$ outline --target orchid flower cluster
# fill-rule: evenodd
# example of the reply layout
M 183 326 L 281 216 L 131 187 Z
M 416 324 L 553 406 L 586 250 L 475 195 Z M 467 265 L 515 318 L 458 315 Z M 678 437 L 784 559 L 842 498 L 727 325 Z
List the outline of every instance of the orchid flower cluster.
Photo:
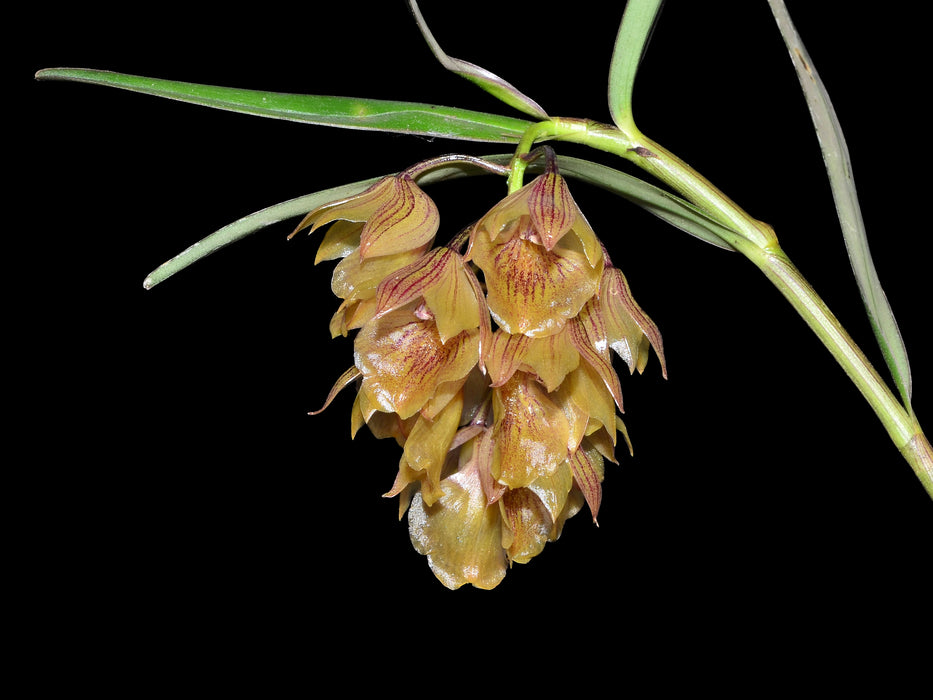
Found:
M 403 449 L 395 481 L 385 496 L 399 497 L 399 518 L 407 513 L 411 541 L 440 581 L 452 590 L 466 584 L 487 590 L 499 585 L 512 563 L 527 563 L 560 534 L 566 520 L 587 506 L 595 523 L 600 503 L 605 461 L 615 462 L 620 437 L 631 448 L 622 418 L 622 394 L 612 355 L 618 355 L 631 372 L 644 370 L 653 347 L 667 376 L 660 331 L 633 299 L 628 285 L 575 202 L 550 148 L 544 147 L 545 172 L 513 191 L 445 245 L 438 245 L 439 211 L 413 177 L 425 164 L 382 179 L 358 195 L 322 205 L 306 215 L 295 231 L 326 229 L 315 262 L 338 259 L 331 287 L 341 302 L 329 325 L 333 338 L 354 331 L 354 365 L 337 381 L 324 406 L 351 383 L 358 387 L 350 418 L 353 436 L 365 425 L 378 438 L 394 438 Z
M 852 380 L 928 493 L 933 497 L 933 450 L 911 405 L 912 376 L 903 339 L 872 263 L 844 139 L 831 102 L 782 0 L 767 0 L 800 81 L 818 135 L 852 269 L 893 384 L 889 386 L 781 246 L 774 228 L 750 215 L 681 158 L 644 133 L 636 123 L 632 100 L 635 78 L 664 0 L 627 0 L 608 71 L 607 105 L 612 124 L 587 118 L 548 115 L 537 102 L 489 71 L 444 53 L 413 0 L 407 3 L 434 57 L 446 68 L 523 114 L 521 118 L 430 103 L 283 93 L 201 85 L 92 69 L 55 68 L 38 71 L 37 78 L 104 85 L 241 113 L 328 126 L 508 145 L 506 152 L 481 158 L 455 154 L 421 162 L 391 176 L 347 184 L 280 203 L 232 222 L 159 266 L 143 282 L 148 289 L 221 247 L 280 221 L 304 216 L 294 232 L 324 230 L 315 262 L 336 261 L 331 288 L 340 301 L 329 325 L 332 337 L 354 335 L 353 365 L 337 380 L 321 411 L 351 384 L 356 390 L 350 418 L 354 437 L 364 426 L 377 437 L 394 439 L 403 451 L 387 496 L 399 498 L 399 518 L 407 516 L 412 543 L 446 587 L 496 588 L 513 563 L 527 563 L 559 536 L 567 519 L 586 508 L 596 521 L 607 460 L 614 464 L 622 447 L 631 448 L 622 419 L 622 393 L 614 361 L 642 373 L 653 350 L 667 376 L 660 331 L 633 299 L 626 281 L 575 202 L 564 177 L 575 178 L 632 202 L 679 230 L 746 258 L 782 295 Z M 467 164 L 507 177 L 506 195 L 470 226 L 439 241 L 439 209 L 421 186 L 468 172 L 452 172 Z M 574 143 L 623 161 L 657 181 L 658 185 L 586 158 L 557 157 L 546 142 Z M 540 173 L 526 184 L 525 173 Z

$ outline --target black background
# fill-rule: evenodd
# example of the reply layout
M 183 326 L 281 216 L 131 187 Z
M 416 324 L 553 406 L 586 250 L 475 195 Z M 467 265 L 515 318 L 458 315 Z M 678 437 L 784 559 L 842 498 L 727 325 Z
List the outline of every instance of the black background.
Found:
M 13 533 L 27 558 L 19 569 L 33 597 L 23 604 L 45 643 L 75 651 L 103 633 L 100 654 L 154 682 L 179 668 L 199 667 L 211 656 L 254 660 L 264 655 L 301 674 L 332 674 L 331 660 L 389 658 L 407 676 L 466 655 L 478 667 L 506 667 L 531 650 L 541 663 L 609 636 L 620 658 L 665 658 L 680 646 L 712 650 L 717 660 L 696 671 L 715 679 L 728 659 L 773 676 L 772 664 L 809 667 L 843 639 L 855 650 L 916 625 L 928 604 L 932 503 L 864 400 L 779 294 L 743 259 L 694 240 L 606 193 L 578 184 L 573 193 L 664 336 L 671 378 L 664 382 L 653 360 L 643 376 L 621 377 L 635 456 L 608 468 L 598 528 L 582 514 L 533 563 L 515 567 L 496 591 L 445 590 L 411 547 L 395 501 L 383 499 L 397 469 L 398 447 L 349 433 L 349 394 L 313 418 L 336 377 L 352 363 L 350 340 L 330 340 L 329 264 L 313 267 L 315 240 L 285 240 L 292 224 L 277 225 L 221 251 L 148 292 L 141 286 L 150 269 L 239 216 L 308 192 L 395 171 L 438 153 L 503 153 L 504 147 L 325 128 L 232 114 L 101 87 L 31 80 L 40 67 L 77 66 L 243 88 L 426 101 L 511 114 L 508 108 L 435 63 L 401 0 L 373 4 L 341 3 L 322 12 L 311 4 L 205 11 L 187 5 L 111 10 L 49 6 L 26 25 L 26 64 L 16 77 L 27 95 L 13 139 L 27 142 L 10 207 L 25 215 L 14 228 L 8 306 L 15 328 L 14 382 L 27 381 L 10 426 L 29 447 L 15 471 L 28 479 L 11 493 L 20 511 Z M 818 149 L 793 69 L 765 1 L 667 3 L 639 76 L 634 110 L 641 129 L 693 165 L 754 216 L 773 224 L 788 253 L 879 367 L 881 362 L 849 271 Z M 914 362 L 915 409 L 923 422 L 933 416 L 933 342 L 928 330 L 930 240 L 923 206 L 928 178 L 913 169 L 928 149 L 917 91 L 929 67 L 920 27 L 908 20 L 894 32 L 844 3 L 789 2 L 789 7 L 845 128 L 876 263 Z M 554 114 L 608 121 L 604 84 L 621 8 L 585 4 L 552 12 L 501 2 L 424 3 L 423 12 L 447 52 L 504 76 Z M 483 214 L 504 192 L 497 177 L 432 188 L 447 232 Z M 610 157 L 589 153 L 594 159 L 632 171 Z M 91 678 L 108 664 L 82 667 Z

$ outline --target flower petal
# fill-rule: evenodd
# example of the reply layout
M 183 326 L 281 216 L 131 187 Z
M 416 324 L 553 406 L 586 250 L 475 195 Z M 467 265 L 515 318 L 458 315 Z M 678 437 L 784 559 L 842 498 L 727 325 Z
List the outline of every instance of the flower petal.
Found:
M 414 549 L 427 557 L 430 567 L 437 578 L 448 588 L 455 589 L 467 583 L 482 589 L 492 589 L 501 582 L 507 570 L 507 561 L 502 545 L 501 523 L 498 505 L 488 505 L 477 471 L 471 463 L 443 481 L 444 495 L 431 506 L 425 504 L 420 494 L 414 495 L 409 510 L 409 532 Z
M 441 383 L 465 378 L 477 362 L 479 330 L 465 331 L 443 344 L 434 322 L 418 320 L 407 306 L 365 324 L 354 341 L 355 364 L 363 374 L 362 389 L 381 410 L 398 413 L 404 419 L 419 411 L 431 398 Z
M 510 235 L 493 242 L 486 241 L 483 236 L 475 237 L 472 249 L 473 260 L 483 271 L 487 288 L 487 299 L 490 312 L 498 324 L 509 333 L 516 334 L 523 333 L 533 337 L 552 334 L 560 330 L 567 319 L 574 317 L 582 307 L 598 290 L 601 271 L 592 268 L 584 255 L 560 245 L 549 251 L 532 241 L 528 234 L 533 232 L 529 219 L 523 219 L 523 224 Z
M 548 512 L 550 522 L 554 523 L 563 511 L 569 494 L 574 483 L 572 471 L 566 459 L 550 474 L 540 477 L 526 488 L 535 493 Z
M 569 329 L 566 325 L 560 332 L 549 336 L 530 339 L 527 350 L 523 357 L 524 368 L 534 373 L 538 379 L 546 388 L 548 392 L 553 392 L 561 384 L 568 373 L 577 368 L 581 356 L 574 346 L 569 336 Z
M 493 333 L 490 346 L 485 358 L 486 367 L 493 387 L 502 386 L 520 368 L 531 340 L 527 335 L 513 335 L 499 329 Z
M 292 237 L 304 228 L 311 227 L 309 233 L 313 233 L 319 227 L 338 220 L 364 222 L 378 209 L 386 198 L 391 196 L 394 186 L 395 176 L 390 176 L 380 180 L 362 192 L 355 195 L 321 205 L 305 215 L 296 227 L 288 237 Z
M 550 170 L 537 177 L 529 186 L 528 199 L 529 214 L 542 243 L 546 249 L 551 250 L 573 225 L 579 210 L 572 196 L 565 180 L 559 173 Z
M 465 330 L 478 328 L 480 324 L 480 306 L 466 268 L 459 254 L 448 248 L 437 248 L 423 255 L 419 259 L 385 278 L 379 285 L 377 292 L 377 314 L 381 315 L 422 297 L 434 316 L 443 342 Z
M 594 523 L 597 523 L 597 515 L 601 501 L 602 488 L 601 483 L 604 477 L 604 460 L 598 450 L 588 446 L 585 450 L 583 446 L 572 454 L 569 461 L 574 480 L 582 492 L 589 507 Z
M 323 405 L 320 409 L 311 412 L 310 415 L 317 415 L 324 411 L 330 404 L 341 390 L 358 379 L 362 373 L 354 366 L 345 371 L 337 381 L 330 391 Z
M 511 488 L 518 488 L 530 485 L 536 478 L 550 473 L 566 459 L 569 433 L 569 425 L 562 409 L 553 403 L 544 390 L 529 374 L 518 372 L 502 386 L 494 390 L 493 405 L 494 409 L 492 474 L 500 482 Z
M 473 233 L 474 238 L 479 231 L 484 233 L 487 240 L 493 241 L 505 230 L 521 218 L 529 214 L 528 203 L 528 196 L 530 192 L 530 183 L 508 195 L 496 204 L 477 224 Z
M 590 416 L 585 407 L 580 405 L 573 397 L 573 390 L 577 384 L 573 380 L 573 372 L 550 396 L 563 411 L 569 427 L 567 447 L 570 454 L 578 448 L 586 434 Z M 578 368 L 575 372 L 582 371 Z
M 336 222 L 328 228 L 318 248 L 314 263 L 316 265 L 323 261 L 332 260 L 345 257 L 351 253 L 359 247 L 362 224 L 358 222 L 341 221 Z
M 641 337 L 642 333 L 654 349 L 660 361 L 663 377 L 667 378 L 667 372 L 661 335 L 657 326 L 644 312 L 634 299 L 626 279 L 618 268 L 607 266 L 603 274 L 600 308 L 613 349 L 629 364 L 630 369 L 637 369 L 642 372 L 648 360 Z
M 547 509 L 535 493 L 525 488 L 507 490 L 499 502 L 503 520 L 503 546 L 507 553 L 510 561 L 518 563 L 527 563 L 544 549 L 553 526 L 553 522 Z
M 375 296 L 380 282 L 390 275 L 414 261 L 421 255 L 421 251 L 411 250 L 362 260 L 358 249 L 348 255 L 335 266 L 332 277 L 331 288 L 335 296 L 342 299 L 366 299 Z
M 361 232 L 360 254 L 362 259 L 374 256 L 389 255 L 412 249 L 423 249 L 432 242 L 439 225 L 439 213 L 433 200 L 407 175 L 401 174 L 392 179 L 393 186 L 391 194 L 384 199 L 379 207 L 366 221 Z
M 615 444 L 616 405 L 610 392 L 595 369 L 588 362 L 582 362 L 576 370 L 568 375 L 561 387 L 561 393 L 566 392 L 570 399 L 587 418 L 587 424 L 584 435 L 590 435 L 600 429 L 605 429 Z
M 600 321 L 599 314 L 591 306 L 587 309 L 593 313 L 583 312 L 569 323 L 570 337 L 575 347 L 583 359 L 600 377 L 611 394 L 620 411 L 623 411 L 622 395 L 619 378 L 612 365 L 608 350 L 604 349 L 608 347 Z
M 463 402 L 462 394 L 458 393 L 432 421 L 419 415 L 405 444 L 404 457 L 409 467 L 421 476 L 427 483 L 427 488 L 423 489 L 425 503 L 430 506 L 434 501 L 434 496 L 441 494 L 438 488 L 441 478 L 441 470 L 444 465 L 459 424 Z

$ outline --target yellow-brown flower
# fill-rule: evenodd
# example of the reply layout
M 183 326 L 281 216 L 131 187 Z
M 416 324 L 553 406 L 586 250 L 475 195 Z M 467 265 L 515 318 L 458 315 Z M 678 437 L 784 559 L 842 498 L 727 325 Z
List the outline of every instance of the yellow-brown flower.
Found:
M 393 438 L 403 450 L 389 496 L 399 496 L 399 518 L 407 512 L 411 540 L 444 586 L 496 587 L 512 564 L 528 562 L 561 534 L 565 521 L 587 505 L 595 522 L 601 502 L 605 460 L 614 461 L 619 434 L 629 443 L 621 417 L 622 395 L 613 352 L 633 371 L 643 372 L 653 345 L 666 372 L 660 333 L 633 299 L 623 274 L 613 266 L 550 157 L 544 173 L 488 211 L 470 230 L 467 253 L 460 255 L 462 234 L 446 247 L 432 247 L 438 218 L 432 202 L 405 175 L 385 179 L 357 197 L 321 207 L 307 216 L 302 226 L 331 225 L 318 252 L 318 259 L 340 259 L 331 286 L 343 302 L 331 325 L 333 334 L 359 329 L 354 341 L 354 365 L 337 381 L 324 406 L 351 383 L 357 386 L 351 421 L 353 435 L 365 424 L 379 438 Z
M 567 320 L 574 317 L 588 300 L 598 292 L 603 266 L 602 248 L 595 234 L 571 196 L 565 180 L 555 172 L 546 172 L 493 207 L 475 226 L 467 255 L 483 272 L 487 288 L 489 310 L 497 324 L 509 333 L 540 337 L 558 332 Z
M 325 224 L 332 224 L 322 244 L 316 261 L 344 256 L 352 250 L 358 248 L 362 259 L 418 249 L 424 250 L 433 240 L 439 225 L 439 213 L 432 199 L 417 185 L 409 174 L 404 172 L 383 178 L 360 194 L 320 206 L 306 215 L 291 235 L 310 226 L 310 234 Z
M 348 331 L 359 328 L 374 314 L 376 288 L 390 274 L 414 261 L 431 246 L 439 225 L 439 215 L 436 205 L 405 172 L 383 178 L 359 194 L 320 206 L 307 214 L 289 237 L 307 228 L 311 234 L 325 225 L 329 225 L 318 249 L 315 264 L 327 260 L 341 259 L 333 273 L 332 292 L 343 301 L 330 324 L 332 336 L 347 335 Z

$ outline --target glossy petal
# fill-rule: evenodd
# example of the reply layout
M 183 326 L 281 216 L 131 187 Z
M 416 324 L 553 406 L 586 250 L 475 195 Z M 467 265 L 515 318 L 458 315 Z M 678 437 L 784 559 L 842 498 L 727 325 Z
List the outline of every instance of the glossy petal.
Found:
M 542 387 L 529 374 L 518 372 L 502 386 L 494 390 L 493 404 L 495 420 L 493 428 L 493 452 L 492 473 L 497 480 L 511 488 L 518 488 L 530 485 L 537 478 L 551 473 L 566 459 L 569 428 L 565 414 L 548 396 Z
M 400 175 L 391 179 L 393 186 L 390 196 L 366 221 L 361 232 L 360 254 L 363 259 L 373 256 L 389 255 L 412 249 L 422 249 L 432 242 L 439 225 L 439 216 L 436 204 L 406 175 Z
M 612 365 L 611 358 L 608 352 L 608 343 L 598 313 L 590 306 L 592 313 L 582 312 L 579 317 L 572 320 L 569 325 L 569 334 L 574 346 L 580 354 L 583 361 L 591 367 L 601 379 L 613 398 L 620 411 L 623 410 L 622 396 L 619 378 Z
M 535 493 L 528 489 L 509 489 L 499 502 L 504 526 L 502 547 L 506 550 L 509 560 L 516 563 L 526 563 L 541 552 L 546 544 L 554 523 L 547 509 Z
M 316 415 L 322 412 L 327 408 L 337 395 L 341 391 L 347 386 L 355 381 L 361 376 L 361 372 L 355 367 L 351 367 L 342 374 L 330 391 L 323 405 L 320 409 L 314 411 L 309 415 Z
M 653 347 L 660 360 L 663 376 L 667 377 L 666 363 L 661 335 L 656 325 L 644 312 L 632 296 L 628 283 L 621 271 L 613 267 L 607 267 L 603 275 L 599 307 L 609 342 L 614 351 L 628 363 L 630 370 L 642 372 L 648 360 L 645 339 Z
M 603 458 L 599 451 L 588 445 L 575 451 L 569 461 L 574 480 L 582 492 L 589 507 L 594 523 L 597 522 L 597 516 L 601 501 L 602 491 L 601 483 L 604 477 L 604 463 Z
M 583 214 L 579 211 L 572 227 L 573 236 L 563 239 L 568 245 L 573 244 L 580 246 L 591 266 L 602 270 L 605 264 L 605 259 L 603 253 L 603 247 L 601 242 Z
M 590 416 L 585 406 L 581 406 L 573 397 L 573 389 L 578 385 L 573 380 L 573 373 L 557 389 L 549 395 L 552 399 L 562 410 L 568 423 L 568 453 L 575 451 L 580 445 L 587 432 L 590 420 Z
M 477 329 L 480 324 L 480 302 L 477 298 L 466 267 L 460 255 L 448 248 L 438 248 L 427 253 L 414 262 L 386 277 L 379 285 L 377 292 L 377 314 L 381 315 L 420 298 L 424 299 L 426 305 L 433 314 L 443 343 L 465 330 Z
M 310 226 L 309 234 L 324 225 L 335 222 L 356 222 L 363 225 L 359 230 L 359 250 L 362 258 L 394 254 L 407 250 L 425 248 L 433 239 L 439 224 L 439 214 L 433 200 L 405 173 L 382 178 L 361 194 L 321 206 L 307 214 L 289 237 Z M 343 227 L 334 238 L 345 242 L 355 234 L 355 227 Z M 318 258 L 325 259 L 334 254 L 329 241 Z
M 431 505 L 440 493 L 439 488 L 441 473 L 459 424 L 463 402 L 462 394 L 457 394 L 432 421 L 423 416 L 419 416 L 405 445 L 404 457 L 409 467 L 417 473 L 426 483 L 423 495 L 426 504 Z
M 434 321 L 418 320 L 408 306 L 381 317 L 374 319 L 360 330 L 354 342 L 355 364 L 363 374 L 362 390 L 380 410 L 397 413 L 403 418 L 407 418 L 421 409 L 432 397 L 440 384 L 465 378 L 477 362 L 479 330 L 466 331 L 442 343 Z
M 530 217 L 544 247 L 550 251 L 572 227 L 576 219 L 579 210 L 563 177 L 555 171 L 548 171 L 538 177 L 528 185 L 528 206 Z
M 561 392 L 567 392 L 569 398 L 581 414 L 587 416 L 587 424 L 583 435 L 590 435 L 603 428 L 611 438 L 615 445 L 616 405 L 612 396 L 599 375 L 590 364 L 583 362 L 574 372 L 570 373 L 561 388 Z
M 524 187 L 508 195 L 497 203 L 477 224 L 476 233 L 482 232 L 489 241 L 493 241 L 507 229 L 513 227 L 518 220 L 529 215 L 528 202 L 528 197 L 530 190 L 530 185 L 525 185 Z
M 585 500 L 579 489 L 575 486 L 568 496 L 564 509 L 555 523 L 550 537 L 551 541 L 555 541 L 560 537 L 563 527 L 567 520 L 579 512 L 585 504 Z
M 315 259 L 315 266 L 323 261 L 343 258 L 355 251 L 359 246 L 362 223 L 344 221 L 340 220 L 328 228 L 318 248 Z
M 521 367 L 531 340 L 527 335 L 512 335 L 500 329 L 493 333 L 490 347 L 485 360 L 492 387 L 501 386 L 513 376 Z
M 579 365 L 580 355 L 571 341 L 569 334 L 569 327 L 565 326 L 559 333 L 548 336 L 530 339 L 527 350 L 524 354 L 523 361 L 524 369 L 533 373 L 549 392 L 553 392 L 564 380 L 567 374 L 575 369 Z
M 455 589 L 467 583 L 482 589 L 491 589 L 498 585 L 504 577 L 507 569 L 506 555 L 503 549 L 499 505 L 488 505 L 479 475 L 471 463 L 443 481 L 444 495 L 431 506 L 426 505 L 419 494 L 415 495 L 409 509 L 409 532 L 414 549 L 428 558 L 429 565 L 436 577 L 448 588 Z
M 565 459 L 557 468 L 547 475 L 538 478 L 527 488 L 537 496 L 546 509 L 549 515 L 548 519 L 551 524 L 556 521 L 564 509 L 569 494 L 574 483 L 573 475 L 569 463 Z
M 534 337 L 552 334 L 560 330 L 567 320 L 575 316 L 586 302 L 598 291 L 601 271 L 591 267 L 583 252 L 559 245 L 550 251 L 532 241 L 530 220 L 526 218 L 521 226 L 494 242 L 490 242 L 483 236 L 476 236 L 470 251 L 473 259 L 482 270 L 486 281 L 488 307 L 495 321 L 508 333 L 528 335 Z
M 365 423 L 375 438 L 380 439 L 394 439 L 398 445 L 404 447 L 415 422 L 416 416 L 405 419 L 401 419 L 397 414 L 374 411 L 369 416 Z
M 346 337 L 349 331 L 360 328 L 375 317 L 375 298 L 369 298 L 361 300 L 344 300 L 338 309 L 332 317 L 329 327 L 332 339 L 341 336 Z
M 404 251 L 395 254 L 361 260 L 359 250 L 355 250 L 338 263 L 334 269 L 331 286 L 333 294 L 342 299 L 367 299 L 375 296 L 379 285 L 383 279 L 410 264 L 420 256 L 423 251 L 417 250 Z

